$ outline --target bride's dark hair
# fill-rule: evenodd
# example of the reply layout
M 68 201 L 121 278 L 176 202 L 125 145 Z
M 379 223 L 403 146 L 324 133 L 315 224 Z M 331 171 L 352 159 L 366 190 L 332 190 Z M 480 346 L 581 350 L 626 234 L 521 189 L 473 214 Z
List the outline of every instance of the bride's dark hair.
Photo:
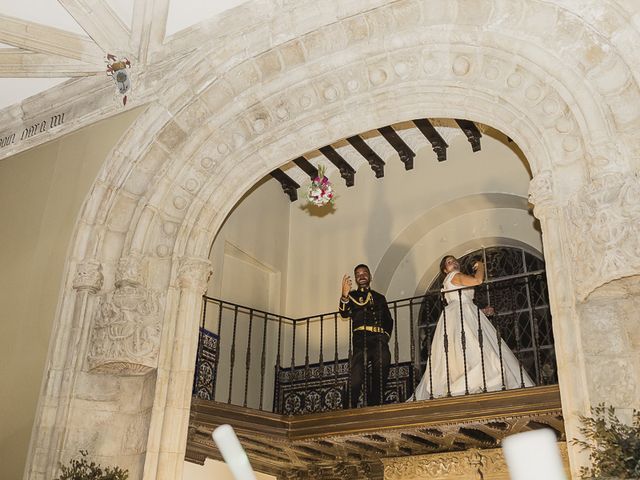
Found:
M 445 268 L 446 260 L 449 258 L 456 258 L 452 255 L 447 255 L 443 257 L 440 263 L 440 271 L 444 273 L 445 272 Z

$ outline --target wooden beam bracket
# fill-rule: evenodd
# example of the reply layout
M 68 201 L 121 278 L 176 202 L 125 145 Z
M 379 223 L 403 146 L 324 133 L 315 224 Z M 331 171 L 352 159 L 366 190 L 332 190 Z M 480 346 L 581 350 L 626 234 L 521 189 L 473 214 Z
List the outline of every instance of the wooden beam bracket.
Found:
M 301 156 L 293 160 L 293 163 L 303 170 L 310 178 L 312 180 L 318 177 L 318 169 L 312 164 L 303 156 Z
M 438 161 L 442 162 L 446 160 L 446 150 L 449 146 L 428 119 L 424 118 L 425 119 L 419 119 L 413 120 L 413 122 L 431 144 L 433 150 L 437 157 Z
M 400 160 L 405 164 L 405 170 L 411 170 L 413 167 L 413 160 L 416 155 L 412 150 L 397 133 L 391 126 L 386 126 L 378 129 L 378 130 L 397 152 L 399 154 Z
M 291 202 L 297 201 L 297 189 L 301 187 L 290 177 L 286 173 L 279 169 L 276 169 L 269 174 L 281 183 L 284 193 L 288 195 Z
M 384 177 L 384 167 L 385 163 L 382 159 L 359 135 L 355 135 L 346 139 L 368 162 L 375 174 L 376 178 L 380 178 Z
M 355 169 L 332 147 L 330 146 L 320 147 L 319 151 L 333 164 L 339 169 L 341 176 L 345 181 L 347 187 L 350 187 L 354 185 L 355 175 Z
M 477 127 L 474 122 L 467 120 L 455 119 L 456 122 L 463 131 L 472 147 L 472 151 L 476 152 L 481 150 L 481 144 L 480 139 L 482 136 L 482 134 Z

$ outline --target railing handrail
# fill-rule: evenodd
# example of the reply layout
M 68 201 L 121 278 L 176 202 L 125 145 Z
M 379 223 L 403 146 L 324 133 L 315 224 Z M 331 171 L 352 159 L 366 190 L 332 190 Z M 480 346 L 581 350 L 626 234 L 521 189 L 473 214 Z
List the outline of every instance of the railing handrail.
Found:
M 469 286 L 448 290 L 429 290 L 422 295 L 404 298 L 388 301 L 389 304 L 399 304 L 405 302 L 418 305 L 417 299 L 423 300 L 427 297 L 476 288 L 485 285 L 493 284 L 521 278 L 537 276 L 546 273 L 545 269 L 505 276 L 495 279 L 489 279 L 476 286 Z M 337 310 L 323 313 L 294 318 L 234 303 L 214 297 L 203 295 L 203 299 L 215 302 L 219 302 L 221 306 L 225 304 L 230 306 L 244 309 L 265 315 L 265 319 L 269 322 L 268 316 L 277 317 L 271 320 L 281 319 L 290 321 L 295 324 L 295 323 L 332 316 L 340 314 Z
M 278 314 L 271 312 L 269 312 L 255 308 L 244 305 L 238 304 L 225 300 L 220 299 L 215 297 L 211 297 L 203 294 L 203 298 L 208 301 L 219 302 L 217 303 L 228 305 L 235 308 L 235 307 L 244 309 L 265 315 L 266 316 L 271 316 L 280 318 L 294 322 L 297 320 L 292 318 L 285 315 Z

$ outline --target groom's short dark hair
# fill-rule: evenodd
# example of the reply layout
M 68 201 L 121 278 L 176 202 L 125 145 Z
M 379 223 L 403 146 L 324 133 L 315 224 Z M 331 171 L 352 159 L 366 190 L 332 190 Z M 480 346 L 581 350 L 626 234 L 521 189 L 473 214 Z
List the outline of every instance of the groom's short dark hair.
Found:
M 361 263 L 354 267 L 354 273 L 355 275 L 355 271 L 360 268 L 366 268 L 370 275 L 371 275 L 371 272 L 369 267 L 368 266 L 368 265 Z

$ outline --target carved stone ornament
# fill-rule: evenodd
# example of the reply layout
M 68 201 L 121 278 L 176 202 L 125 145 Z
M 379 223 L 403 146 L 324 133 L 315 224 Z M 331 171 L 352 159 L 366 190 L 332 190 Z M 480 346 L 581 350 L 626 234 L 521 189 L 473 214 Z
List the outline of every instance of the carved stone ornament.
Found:
M 573 259 L 574 280 L 578 297 L 582 301 L 597 288 L 609 282 L 623 278 L 640 274 L 640 236 L 637 229 L 640 224 L 640 180 L 637 173 L 626 174 L 614 173 L 593 179 L 567 206 L 568 232 Z
M 122 259 L 118 268 L 114 290 L 102 296 L 94 315 L 88 358 L 89 366 L 92 371 L 134 375 L 143 374 L 157 367 L 161 330 L 161 302 L 159 293 L 148 288 L 141 283 L 142 276 L 142 260 L 136 256 Z
M 545 212 L 553 205 L 553 180 L 551 171 L 547 170 L 543 170 L 534 176 L 529 185 L 529 202 L 534 205 L 535 212 L 538 217 L 543 216 Z
M 508 473 L 501 449 L 476 450 L 472 449 L 463 452 L 436 454 L 397 458 L 383 459 L 385 480 L 408 480 L 428 478 L 436 480 L 455 479 L 466 479 L 473 480 L 480 479 L 503 478 L 508 479 Z
M 78 291 L 87 290 L 94 294 L 98 292 L 102 288 L 103 280 L 102 267 L 100 263 L 94 260 L 90 260 L 88 261 L 79 263 L 76 267 L 76 275 L 73 282 L 73 288 Z
M 179 270 L 178 277 L 178 281 L 181 288 L 193 289 L 197 291 L 199 295 L 203 295 L 207 289 L 208 281 L 212 273 L 212 266 L 210 260 L 206 259 L 188 257 L 182 259 Z

